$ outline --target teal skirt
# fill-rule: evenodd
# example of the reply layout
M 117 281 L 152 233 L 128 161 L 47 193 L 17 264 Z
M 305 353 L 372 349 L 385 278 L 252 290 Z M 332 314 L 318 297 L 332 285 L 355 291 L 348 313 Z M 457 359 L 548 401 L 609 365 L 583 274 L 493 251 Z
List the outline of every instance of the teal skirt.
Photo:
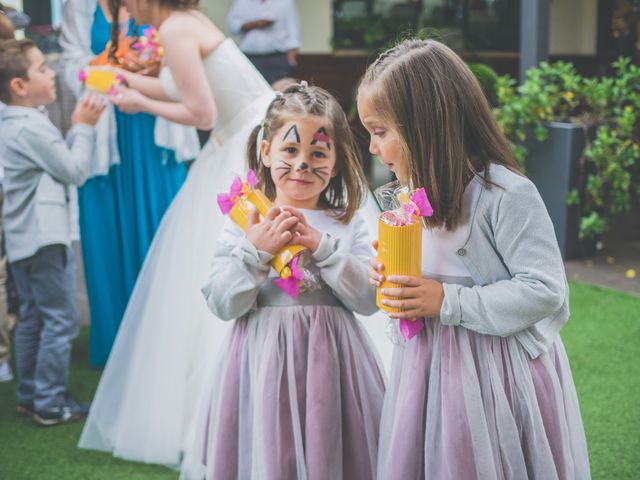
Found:
M 118 142 L 121 163 L 112 167 L 107 175 L 90 178 L 79 190 L 80 225 L 85 273 L 91 316 L 90 341 L 90 365 L 97 367 L 105 364 L 122 318 L 130 295 L 150 244 L 164 213 L 186 177 L 186 164 L 176 162 L 173 152 L 157 147 L 154 142 L 155 117 L 143 113 L 130 115 L 116 111 Z

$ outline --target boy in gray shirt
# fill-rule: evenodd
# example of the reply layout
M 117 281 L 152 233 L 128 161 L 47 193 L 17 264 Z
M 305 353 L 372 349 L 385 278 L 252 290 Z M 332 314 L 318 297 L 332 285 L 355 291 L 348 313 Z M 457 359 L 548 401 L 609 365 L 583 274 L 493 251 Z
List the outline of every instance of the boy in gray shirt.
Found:
M 16 284 L 20 305 L 15 340 L 15 353 L 18 382 L 18 413 L 31 415 L 40 425 L 53 425 L 83 418 L 88 409 L 68 396 L 68 384 L 71 343 L 78 333 L 79 317 L 75 303 L 75 263 L 70 243 L 68 184 L 82 185 L 89 174 L 95 138 L 94 126 L 104 108 L 104 102 L 97 96 L 85 96 L 79 103 L 72 116 L 73 127 L 65 141 L 61 134 L 38 108 L 56 99 L 55 74 L 47 65 L 42 52 L 30 40 L 0 42 L 0 100 L 8 104 L 0 114 L 0 162 L 5 171 L 3 213 L 7 255 Z

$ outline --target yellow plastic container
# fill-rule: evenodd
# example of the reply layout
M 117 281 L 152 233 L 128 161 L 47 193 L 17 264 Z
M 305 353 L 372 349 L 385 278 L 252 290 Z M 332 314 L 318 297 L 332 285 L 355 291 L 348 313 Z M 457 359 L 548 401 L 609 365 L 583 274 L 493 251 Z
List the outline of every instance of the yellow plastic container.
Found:
M 112 70 L 97 68 L 87 68 L 84 72 L 86 76 L 84 82 L 86 88 L 93 91 L 104 94 L 107 94 L 111 88 L 118 85 L 118 81 L 117 74 Z
M 384 266 L 383 275 L 387 278 L 392 275 L 422 276 L 422 221 L 417 218 L 414 223 L 404 226 L 393 226 L 378 220 L 379 231 L 378 238 L 378 258 Z M 387 312 L 401 312 L 403 309 L 383 305 L 381 301 L 383 297 L 381 293 L 381 288 L 400 288 L 404 286 L 386 281 L 376 291 L 376 305 L 381 309 Z M 386 296 L 385 299 L 394 300 L 399 298 Z
M 259 212 L 262 217 L 266 216 L 268 212 L 273 206 L 271 202 L 264 194 L 261 190 L 251 190 L 238 200 L 229 213 L 231 219 L 243 229 L 241 230 L 246 230 L 249 215 L 252 209 L 251 204 Z M 292 273 L 290 269 L 289 264 L 295 256 L 306 249 L 306 247 L 295 245 L 291 245 L 280 250 L 274 257 L 271 264 L 281 278 L 289 278 Z

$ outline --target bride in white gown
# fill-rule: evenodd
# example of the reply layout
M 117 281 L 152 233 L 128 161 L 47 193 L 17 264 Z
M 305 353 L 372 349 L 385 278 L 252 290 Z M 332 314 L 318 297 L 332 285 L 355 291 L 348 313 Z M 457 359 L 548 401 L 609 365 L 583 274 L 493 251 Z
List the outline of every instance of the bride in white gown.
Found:
M 227 39 L 207 17 L 193 8 L 194 0 L 124 0 L 124 4 L 138 22 L 159 26 L 166 62 L 159 79 L 126 75 L 131 89 L 123 90 L 114 100 L 121 110 L 131 113 L 143 110 L 170 120 L 203 128 L 214 126 L 213 135 L 191 168 L 187 180 L 163 218 L 141 270 L 95 396 L 78 446 L 82 448 L 110 451 L 124 459 L 178 466 L 192 428 L 198 402 L 207 383 L 207 373 L 231 324 L 216 319 L 209 311 L 199 289 L 208 276 L 209 261 L 224 219 L 216 203 L 216 195 L 228 189 L 234 176 L 244 172 L 246 143 L 250 132 L 261 121 L 275 93 L 231 40 Z M 392 346 L 384 336 L 384 321 L 366 321 L 366 326 L 388 370 Z M 376 212 L 371 204 L 365 210 Z

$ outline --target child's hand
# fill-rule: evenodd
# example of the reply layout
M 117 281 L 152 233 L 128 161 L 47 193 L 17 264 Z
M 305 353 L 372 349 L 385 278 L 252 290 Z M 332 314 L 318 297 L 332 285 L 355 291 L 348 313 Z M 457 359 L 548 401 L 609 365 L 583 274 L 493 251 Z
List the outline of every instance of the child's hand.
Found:
M 72 126 L 80 123 L 95 126 L 101 115 L 105 107 L 105 102 L 102 97 L 94 93 L 88 92 L 80 99 L 73 112 L 71 118 Z
M 370 278 L 370 283 L 376 287 L 380 287 L 382 283 L 385 279 L 384 275 L 381 273 L 384 269 L 384 265 L 380 261 L 378 258 L 374 258 L 370 261 L 371 269 L 369 274 Z M 377 251 L 378 249 L 378 241 L 374 240 L 372 243 L 373 248 Z
M 117 106 L 120 111 L 130 114 L 134 114 L 143 111 L 143 105 L 146 97 L 136 90 L 125 87 L 119 87 L 113 95 L 110 96 L 111 101 Z
M 323 234 L 308 224 L 304 215 L 300 210 L 290 206 L 283 206 L 282 209 L 290 213 L 297 218 L 298 218 L 299 222 L 296 226 L 295 230 L 295 234 L 290 243 L 303 246 L 309 249 L 313 253 L 317 250 Z
M 258 211 L 254 211 L 249 215 L 246 231 L 246 238 L 259 250 L 264 251 L 274 255 L 289 243 L 293 236 L 292 229 L 299 223 L 299 219 L 288 212 L 276 207 L 270 209 L 266 217 L 260 222 Z
M 405 311 L 396 313 L 387 313 L 392 318 L 403 319 L 407 318 L 428 317 L 439 316 L 444 298 L 444 291 L 441 283 L 430 279 L 419 277 L 390 275 L 388 279 L 389 282 L 400 284 L 405 286 L 400 288 L 383 288 L 381 292 L 384 297 L 400 297 L 400 300 L 382 299 L 382 303 L 387 306 L 406 309 Z

